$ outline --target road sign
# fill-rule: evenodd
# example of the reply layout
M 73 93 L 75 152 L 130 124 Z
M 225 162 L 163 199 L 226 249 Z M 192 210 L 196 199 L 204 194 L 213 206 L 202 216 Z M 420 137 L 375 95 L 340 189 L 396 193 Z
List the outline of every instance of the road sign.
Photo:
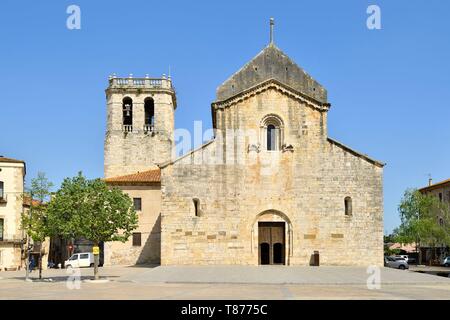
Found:
M 100 251 L 98 246 L 94 246 L 93 249 L 93 254 L 95 255 L 99 255 Z

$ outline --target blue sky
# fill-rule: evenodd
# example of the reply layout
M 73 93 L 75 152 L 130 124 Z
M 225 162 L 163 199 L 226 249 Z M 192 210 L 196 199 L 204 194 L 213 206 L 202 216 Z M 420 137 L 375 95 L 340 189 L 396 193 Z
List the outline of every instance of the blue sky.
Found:
M 397 206 L 405 188 L 425 186 L 430 173 L 435 181 L 450 178 L 449 160 L 450 78 L 450 25 L 448 21 L 449 1 L 367 1 L 361 0 L 339 1 L 133 1 L 37 1 L 3 0 L 0 6 L 0 91 L 2 100 L 0 106 L 0 154 L 27 160 L 27 181 L 43 170 L 57 186 L 64 177 L 75 175 L 80 169 L 89 177 L 101 177 L 103 173 L 103 143 L 106 117 L 104 92 L 109 74 L 144 76 L 147 72 L 156 78 L 170 69 L 178 95 L 178 108 L 176 112 L 176 127 L 193 129 L 194 120 L 204 120 L 205 129 L 211 126 L 210 103 L 214 100 L 216 87 L 260 51 L 268 43 L 268 18 L 275 17 L 275 43 L 287 54 L 323 85 L 327 88 L 332 107 L 329 113 L 329 136 L 386 163 L 384 184 L 385 206 L 385 230 L 389 232 L 399 223 Z M 381 7 L 382 30 L 368 30 L 366 26 L 368 4 L 377 4 Z M 71 3 L 81 7 L 81 30 L 67 30 L 66 25 L 66 9 Z

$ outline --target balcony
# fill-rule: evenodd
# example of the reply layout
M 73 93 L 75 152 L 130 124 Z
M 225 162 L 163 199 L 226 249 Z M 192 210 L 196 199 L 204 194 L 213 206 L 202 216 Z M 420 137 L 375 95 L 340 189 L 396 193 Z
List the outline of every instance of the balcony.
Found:
M 127 78 L 121 77 L 117 77 L 114 75 L 109 77 L 109 88 L 131 88 L 154 89 L 166 89 L 173 90 L 171 77 L 165 79 L 164 75 L 162 78 L 151 78 L 147 77 L 143 78 L 135 78 L 131 75 Z
M 144 134 L 145 133 L 154 132 L 154 125 L 152 124 L 145 124 L 143 127 Z
M 134 132 L 133 131 L 133 126 L 131 125 L 122 125 L 122 131 L 126 133 Z
M 6 204 L 7 202 L 7 194 L 3 193 L 4 194 L 0 194 L 0 204 Z
M 12 235 L 4 234 L 0 233 L 0 243 L 3 244 L 13 244 L 17 245 L 22 244 L 24 240 L 16 235 Z

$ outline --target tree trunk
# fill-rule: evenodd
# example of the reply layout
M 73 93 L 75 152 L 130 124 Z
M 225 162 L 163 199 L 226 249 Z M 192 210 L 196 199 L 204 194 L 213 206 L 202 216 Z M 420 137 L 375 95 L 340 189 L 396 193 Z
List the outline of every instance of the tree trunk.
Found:
M 421 265 L 422 263 L 422 254 L 420 244 L 420 242 L 416 242 L 416 248 L 418 251 L 418 264 Z
M 38 261 L 39 267 L 39 279 L 42 279 L 42 253 L 40 249 L 39 256 L 39 263 Z
M 99 254 L 94 254 L 94 279 L 97 280 L 99 279 L 98 269 L 99 263 Z M 98 242 L 95 242 L 94 245 L 96 247 L 98 247 Z

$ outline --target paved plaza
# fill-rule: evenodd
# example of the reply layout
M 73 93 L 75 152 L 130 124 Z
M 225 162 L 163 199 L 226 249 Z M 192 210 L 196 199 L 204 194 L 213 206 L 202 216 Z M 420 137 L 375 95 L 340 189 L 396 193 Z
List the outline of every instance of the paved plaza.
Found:
M 153 267 L 149 266 L 135 267 L 116 266 L 100 268 L 101 277 L 110 281 L 103 283 L 93 283 L 88 281 L 93 275 L 93 269 L 81 269 L 81 281 L 65 270 L 43 270 L 44 281 L 37 281 L 37 271 L 30 274 L 33 281 L 25 282 L 25 271 L 0 272 L 0 299 L 450 299 L 450 278 L 414 272 L 382 268 L 374 271 L 376 276 L 379 270 L 380 287 L 368 288 L 367 279 L 374 275 L 373 270 L 357 267 L 294 267 L 272 266 L 185 266 Z

